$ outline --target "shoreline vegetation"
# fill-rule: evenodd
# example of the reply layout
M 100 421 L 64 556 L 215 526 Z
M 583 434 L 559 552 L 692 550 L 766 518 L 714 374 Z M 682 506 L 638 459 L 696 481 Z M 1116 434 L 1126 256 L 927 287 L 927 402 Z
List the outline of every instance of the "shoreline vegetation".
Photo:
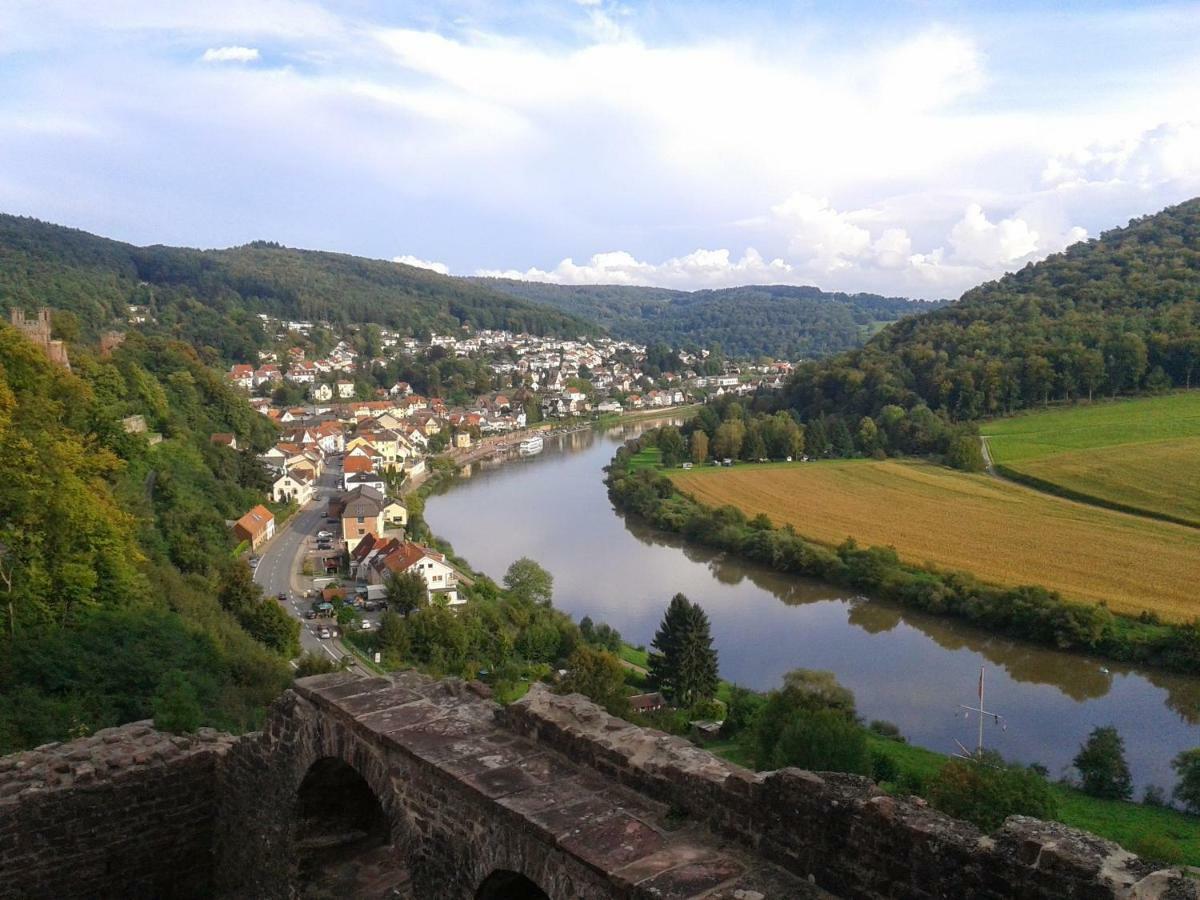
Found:
M 969 574 L 902 562 L 891 547 L 862 547 L 850 538 L 833 549 L 799 535 L 792 526 L 775 527 L 765 515 L 751 519 L 734 506 L 707 507 L 682 491 L 657 468 L 658 428 L 619 447 L 606 476 L 610 498 L 620 511 L 633 514 L 661 530 L 681 535 L 690 541 L 760 563 L 779 571 L 824 580 L 911 608 L 956 618 L 1003 635 L 1063 650 L 1088 653 L 1115 661 L 1149 666 L 1190 675 L 1200 674 L 1200 622 L 1165 624 L 1149 613 L 1135 618 L 1115 614 L 1104 606 L 1069 601 L 1057 593 L 1036 585 L 1005 588 L 985 584 Z

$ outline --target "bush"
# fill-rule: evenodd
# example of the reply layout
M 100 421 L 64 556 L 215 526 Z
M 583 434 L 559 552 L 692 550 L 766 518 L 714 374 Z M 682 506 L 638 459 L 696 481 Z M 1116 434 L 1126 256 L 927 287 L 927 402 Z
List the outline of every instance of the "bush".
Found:
M 1057 816 L 1057 802 L 1048 783 L 1026 768 L 1006 765 L 996 756 L 988 755 L 982 761 L 957 759 L 948 761 L 929 785 L 926 797 L 934 807 L 948 814 L 971 822 L 988 832 L 996 829 L 1009 815 L 1024 815 L 1050 820 Z
M 889 755 L 877 751 L 871 753 L 871 776 L 878 783 L 895 783 L 899 777 L 900 770 L 897 764 Z
M 869 724 L 868 728 L 874 734 L 880 737 L 902 743 L 906 743 L 906 739 L 901 732 L 898 726 L 893 723 L 882 720 L 872 720 Z
M 176 733 L 193 732 L 201 725 L 202 711 L 196 690 L 181 671 L 172 671 L 165 676 L 152 702 L 154 713 L 154 724 L 159 730 Z
M 759 745 L 760 759 L 769 759 L 769 767 L 775 769 L 794 766 L 815 771 L 844 772 L 867 775 L 872 771 L 871 759 L 864 731 L 854 722 L 846 718 L 844 714 L 832 709 L 812 710 L 802 709 L 795 711 L 779 733 L 778 738 L 768 750 Z
M 1174 797 L 1183 804 L 1185 808 L 1191 812 L 1200 814 L 1200 747 L 1179 753 L 1174 759 L 1172 765 L 1180 779 L 1174 790 Z

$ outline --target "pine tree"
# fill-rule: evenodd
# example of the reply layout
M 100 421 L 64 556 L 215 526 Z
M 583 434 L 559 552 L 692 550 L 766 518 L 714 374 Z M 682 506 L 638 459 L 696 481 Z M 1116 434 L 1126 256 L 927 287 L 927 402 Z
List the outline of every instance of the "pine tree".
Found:
M 682 706 L 690 706 L 701 699 L 708 699 L 715 695 L 718 677 L 717 653 L 713 647 L 708 617 L 699 606 L 690 602 L 683 594 L 676 594 L 672 599 L 652 643 L 653 651 L 648 659 L 651 683 L 672 701 Z

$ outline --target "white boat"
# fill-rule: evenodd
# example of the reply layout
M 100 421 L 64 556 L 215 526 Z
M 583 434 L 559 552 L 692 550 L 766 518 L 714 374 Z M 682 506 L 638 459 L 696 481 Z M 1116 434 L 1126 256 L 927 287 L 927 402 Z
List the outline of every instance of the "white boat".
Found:
M 521 454 L 528 455 L 533 455 L 541 452 L 544 445 L 543 437 L 536 435 L 535 436 L 523 439 L 518 446 L 518 450 Z

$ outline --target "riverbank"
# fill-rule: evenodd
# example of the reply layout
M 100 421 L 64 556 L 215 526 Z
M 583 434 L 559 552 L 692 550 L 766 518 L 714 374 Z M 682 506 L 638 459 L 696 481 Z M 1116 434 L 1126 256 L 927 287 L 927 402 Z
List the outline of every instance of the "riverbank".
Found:
M 904 606 L 964 620 L 993 632 L 1064 650 L 1085 652 L 1116 661 L 1150 666 L 1194 676 L 1200 673 L 1200 623 L 1165 625 L 1149 617 L 1133 618 L 1115 615 L 1105 606 L 1071 602 L 1039 585 L 1004 588 L 986 584 L 966 573 L 904 563 L 891 547 L 861 547 L 850 539 L 833 549 L 800 535 L 790 524 L 779 528 L 764 516 L 751 520 L 735 506 L 709 507 L 679 489 L 672 480 L 646 464 L 646 451 L 654 448 L 655 435 L 651 432 L 619 449 L 610 466 L 606 483 L 616 508 L 635 514 L 660 529 L 679 534 L 690 542 L 742 556 L 782 572 L 816 578 L 860 590 Z

